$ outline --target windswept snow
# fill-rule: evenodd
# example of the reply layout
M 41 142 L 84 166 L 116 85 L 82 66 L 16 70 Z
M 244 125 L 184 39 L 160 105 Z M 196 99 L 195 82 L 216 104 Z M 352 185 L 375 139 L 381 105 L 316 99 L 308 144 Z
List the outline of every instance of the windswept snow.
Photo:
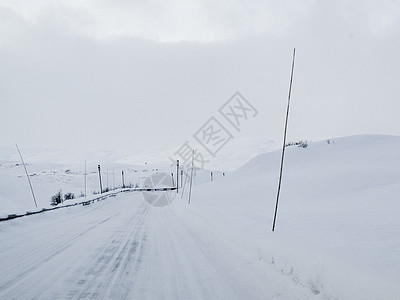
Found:
M 287 148 L 276 232 L 270 233 L 276 196 L 280 156 L 278 151 L 258 156 L 229 177 L 207 186 L 197 186 L 189 210 L 198 216 L 220 236 L 235 241 L 253 263 L 258 256 L 258 264 L 268 268 L 272 267 L 301 285 L 309 287 L 317 294 L 336 299 L 397 299 L 400 291 L 398 284 L 400 277 L 400 224 L 399 217 L 400 205 L 398 197 L 400 190 L 400 138 L 389 136 L 358 136 L 334 140 L 329 145 L 326 141 L 311 143 L 307 149 L 295 147 Z
M 61 189 L 64 194 L 70 192 L 78 196 L 85 191 L 85 160 L 86 162 L 86 186 L 88 195 L 100 191 L 97 165 L 101 165 L 101 169 L 103 188 L 107 187 L 111 188 L 122 186 L 121 172 L 124 171 L 125 185 L 143 185 L 143 181 L 150 176 L 153 171 L 157 170 L 167 172 L 174 172 L 175 168 L 171 166 L 170 157 L 174 157 L 175 149 L 159 153 L 148 152 L 142 153 L 99 151 L 90 151 L 84 152 L 76 151 L 41 149 L 35 149 L 20 147 L 28 170 L 39 208 L 48 207 L 52 196 Z M 21 160 L 15 147 L 0 147 L 0 217 L 8 214 L 24 212 L 35 209 L 34 203 Z M 214 170 L 215 179 L 223 172 L 231 171 L 241 166 L 254 156 L 277 148 L 276 144 L 271 141 L 264 142 L 257 139 L 250 139 L 238 138 L 233 140 L 223 148 L 216 159 L 206 158 L 208 162 L 205 168 Z M 210 176 L 208 172 L 199 172 L 194 182 L 201 183 L 209 180 Z
M 194 185 L 191 205 L 186 205 L 187 198 L 178 196 L 171 205 L 161 208 L 150 207 L 138 193 L 125 193 L 88 206 L 78 206 L 0 223 L 0 299 L 264 299 L 398 299 L 400 292 L 398 284 L 400 277 L 400 204 L 398 198 L 400 190 L 400 137 L 367 135 L 310 143 L 308 148 L 287 147 L 276 231 L 271 232 L 281 152 L 276 151 L 259 155 L 238 170 L 209 183 Z M 9 159 L 1 164 L 3 179 L 16 168 L 10 166 L 8 174 L 4 165 L 13 166 Z M 11 181 L 7 190 L 13 189 Z
M 0 298 L 5 299 L 189 299 L 195 298 L 210 299 L 241 299 L 245 298 L 260 299 L 270 298 L 283 294 L 288 299 L 303 299 L 312 293 L 286 280 L 276 279 L 273 271 L 266 273 L 252 267 L 245 258 L 236 255 L 234 250 L 222 241 L 214 240 L 212 230 L 209 239 L 204 240 L 209 228 L 197 230 L 186 223 L 176 212 L 177 208 L 172 206 L 160 209 L 148 206 L 138 194 L 124 194 L 107 201 L 80 208 L 70 208 L 50 213 L 12 221 L 1 225 L 2 245 L 0 252 L 0 265 L 2 272 L 0 280 Z

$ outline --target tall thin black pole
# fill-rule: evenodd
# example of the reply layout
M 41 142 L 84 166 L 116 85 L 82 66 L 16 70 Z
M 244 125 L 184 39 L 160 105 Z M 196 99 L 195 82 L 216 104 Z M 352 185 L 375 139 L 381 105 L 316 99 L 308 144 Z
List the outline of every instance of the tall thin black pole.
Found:
M 34 203 L 37 209 L 37 203 L 34 193 L 33 188 L 31 183 L 30 178 L 27 171 L 25 163 L 22 157 L 22 155 L 17 144 L 15 144 L 21 159 L 26 175 L 29 183 L 33 198 L 34 202 Z
M 295 49 L 294 47 L 293 54 L 290 82 L 289 88 L 288 99 L 286 117 L 285 123 L 284 134 L 282 152 L 280 170 L 279 182 L 278 187 L 276 202 L 274 216 L 272 230 L 273 232 L 275 229 L 276 221 L 278 206 L 279 199 L 281 186 L 282 177 L 284 161 L 284 157 L 286 145 L 286 141 L 287 129 L 289 113 L 291 94 L 294 70 L 295 60 Z

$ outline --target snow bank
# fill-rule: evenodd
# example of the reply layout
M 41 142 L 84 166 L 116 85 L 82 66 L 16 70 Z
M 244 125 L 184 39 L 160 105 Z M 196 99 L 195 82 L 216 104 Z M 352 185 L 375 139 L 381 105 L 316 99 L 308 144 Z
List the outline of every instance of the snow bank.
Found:
M 293 290 L 284 293 L 288 299 L 397 299 L 400 293 L 398 282 L 400 278 L 400 224 L 399 216 L 400 206 L 398 198 L 400 190 L 400 137 L 367 135 L 310 143 L 308 148 L 287 147 L 276 231 L 271 232 L 279 173 L 280 151 L 269 152 L 258 156 L 236 171 L 223 176 L 216 176 L 215 181 L 207 184 L 208 174 L 205 170 L 194 185 L 191 205 L 186 204 L 187 199 L 178 197 L 167 209 L 188 232 L 199 238 L 204 250 L 217 254 L 216 263 L 225 262 L 227 258 L 233 262 L 230 271 L 239 274 L 260 287 L 268 277 L 273 281 L 290 283 L 277 286 L 270 294 L 281 298 L 283 287 L 294 286 Z M 26 158 L 29 174 L 34 174 L 32 182 L 39 196 L 48 205 L 51 196 L 60 189 L 77 193 L 83 189 L 83 159 L 78 157 L 62 162 L 59 152 L 51 163 L 44 158 L 45 154 Z M 33 205 L 26 179 L 17 155 L 3 155 L 0 164 L 0 212 L 31 209 Z M 91 157 L 92 164 L 88 171 L 88 191 L 98 189 L 97 162 L 102 163 L 104 169 L 104 161 L 126 161 L 107 153 L 102 157 Z M 131 168 L 127 173 L 131 181 L 138 180 L 145 170 L 150 171 L 152 167 L 143 165 L 140 169 L 134 166 L 108 163 L 110 170 L 118 167 Z
M 400 190 L 400 137 L 367 135 L 339 139 L 310 143 L 309 148 L 287 147 L 281 195 L 275 233 L 271 231 L 279 172 L 280 152 L 276 151 L 258 156 L 231 175 L 211 184 L 195 186 L 190 207 L 182 207 L 181 218 L 187 218 L 189 224 L 208 224 L 210 232 L 215 232 L 213 237 L 208 236 L 214 244 L 224 240 L 232 244 L 232 250 L 252 264 L 257 264 L 261 272 L 272 269 L 280 276 L 287 278 L 299 285 L 309 288 L 312 293 L 322 299 L 397 299 L 400 292 L 398 285 L 400 277 L 400 222 L 398 215 L 400 208 L 398 197 Z

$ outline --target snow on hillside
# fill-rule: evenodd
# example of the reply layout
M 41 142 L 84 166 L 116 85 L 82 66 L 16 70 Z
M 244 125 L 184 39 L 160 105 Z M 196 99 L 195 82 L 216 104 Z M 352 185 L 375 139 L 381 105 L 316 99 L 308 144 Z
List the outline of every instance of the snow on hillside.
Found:
M 211 259 L 216 268 L 223 266 L 231 276 L 225 282 L 235 283 L 241 278 L 243 286 L 238 286 L 236 295 L 269 295 L 279 299 L 310 299 L 398 299 L 400 292 L 398 284 L 400 277 L 400 204 L 398 198 L 400 190 L 400 137 L 393 136 L 363 135 L 310 143 L 306 149 L 293 146 L 287 148 L 276 229 L 272 234 L 271 230 L 279 172 L 280 151 L 269 152 L 256 156 L 239 169 L 211 182 L 201 180 L 194 185 L 191 204 L 187 205 L 187 189 L 183 198 L 178 196 L 171 205 L 164 208 L 149 208 L 152 218 L 144 224 L 151 227 L 148 238 L 160 247 L 163 242 L 152 237 L 151 232 L 158 236 L 167 233 L 174 238 L 173 245 L 169 242 L 170 252 L 164 254 L 167 259 L 180 259 L 173 255 L 174 247 L 179 247 L 181 254 L 189 255 L 173 231 L 185 227 L 185 244 L 194 238 L 201 250 L 192 247 L 190 251 Z M 34 186 L 41 184 L 43 191 L 58 191 L 61 182 L 69 188 L 81 189 L 83 169 L 82 162 L 71 168 L 71 161 L 47 161 L 48 156 L 42 154 L 36 160 L 27 155 L 29 173 L 41 174 L 32 178 Z M 19 197 L 29 202 L 29 190 L 17 156 L 13 155 L 5 156 L 0 165 L 0 203 L 7 208 L 5 199 Z M 109 169 L 128 167 L 127 162 L 134 160 L 102 153 L 103 158 L 92 155 L 89 162 L 93 175 L 90 189 L 97 188 L 96 166 L 98 161 L 113 161 L 115 165 L 110 163 Z M 225 290 L 218 290 L 218 283 L 205 281 L 203 289 L 214 287 L 207 293 L 222 296 Z M 138 279 L 144 284 L 154 276 L 161 280 L 166 280 L 157 271 L 147 268 L 145 274 L 149 277 Z M 157 266 L 157 251 L 150 248 L 145 256 L 151 261 L 153 268 Z M 159 167 L 150 163 L 130 167 L 141 171 Z M 195 267 L 202 273 L 198 279 L 203 280 L 207 273 L 198 262 Z M 188 288 L 186 298 L 196 298 L 195 290 Z M 160 296 L 163 290 L 171 287 L 154 287 L 153 292 Z M 170 226 L 157 224 L 160 217 Z M 22 224 L 29 224 L 30 217 L 25 217 Z M 3 227 L 1 233 L 8 235 L 7 227 Z M 54 221 L 49 212 L 43 222 L 48 218 Z M 165 262 L 174 270 L 173 262 Z M 123 201 L 130 204 L 127 194 Z M 24 201 L 20 209 L 27 209 Z M 253 285 L 254 291 L 245 290 Z M 57 153 L 54 160 L 63 156 Z M 107 202 L 107 207 L 112 207 L 112 202 Z M 78 176 L 73 177 L 74 172 L 80 172 Z M 34 221 L 39 223 L 39 214 Z M 72 171 L 66 173 L 66 166 Z M 75 214 L 71 209 L 67 214 Z M 189 263 L 185 270 L 190 271 Z M 131 171 L 132 180 L 135 173 Z
M 68 153 L 59 153 L 40 151 L 28 152 L 24 159 L 27 164 L 27 168 L 39 207 L 40 208 L 49 206 L 51 197 L 60 190 L 64 193 L 72 192 L 77 198 L 84 190 L 84 176 L 85 170 L 84 161 L 74 162 L 67 160 Z M 8 155 L 7 160 L 3 159 L 0 163 L 0 214 L 5 215 L 9 213 L 18 213 L 34 209 L 35 207 L 22 163 L 17 154 Z M 87 193 L 91 195 L 93 191 L 98 192 L 99 188 L 97 165 L 95 162 L 89 161 L 87 165 Z M 109 174 L 109 186 L 112 186 L 113 174 Z M 120 184 L 120 175 L 118 174 L 117 183 Z M 115 165 L 111 167 L 119 167 Z M 3 149 L 2 153 L 6 152 Z
M 127 151 L 122 152 L 100 151 L 88 151 L 84 152 L 78 151 L 43 149 L 20 148 L 27 167 L 38 204 L 40 208 L 49 206 L 51 197 L 60 190 L 64 193 L 72 192 L 77 197 L 85 192 L 85 160 L 86 162 L 86 183 L 88 196 L 100 190 L 97 165 L 101 165 L 103 188 L 107 187 L 111 188 L 122 186 L 122 171 L 124 171 L 124 181 L 125 185 L 142 186 L 143 182 L 154 171 L 175 172 L 175 167 L 171 166 L 170 157 L 174 157 L 176 149 L 163 152 L 134 153 Z M 15 147 L 0 147 L 0 217 L 8 214 L 24 212 L 35 208 L 34 203 L 21 160 Z M 216 159 L 207 158 L 209 162 L 203 167 L 214 170 L 217 179 L 221 172 L 231 171 L 246 163 L 251 157 L 276 148 L 275 144 L 270 141 L 266 142 L 255 139 L 242 139 L 232 140 L 218 155 Z M 198 184 L 208 181 L 210 177 L 209 171 L 199 171 L 195 183 Z
M 256 264 L 262 269 L 274 268 L 277 274 L 284 275 L 300 285 L 308 287 L 318 296 L 331 299 L 398 299 L 400 288 L 398 284 L 400 277 L 400 204 L 398 196 L 400 192 L 400 137 L 365 135 L 337 139 L 311 143 L 308 148 L 287 147 L 281 195 L 275 233 L 271 231 L 279 172 L 280 152 L 276 151 L 258 156 L 230 176 L 215 183 L 195 187 L 191 206 L 182 211 L 182 217 L 190 219 L 193 227 L 206 225 L 215 233 L 214 240 L 223 238 L 234 242 L 236 246 L 232 251 L 247 256 L 249 264 Z

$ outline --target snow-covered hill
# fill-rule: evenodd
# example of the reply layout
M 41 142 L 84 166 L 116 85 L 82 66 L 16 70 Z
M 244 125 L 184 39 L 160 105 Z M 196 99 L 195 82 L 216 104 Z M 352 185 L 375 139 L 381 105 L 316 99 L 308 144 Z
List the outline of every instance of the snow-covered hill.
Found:
M 400 279 L 400 200 L 400 136 L 363 135 L 311 143 L 307 148 L 287 147 L 281 195 L 279 205 L 276 231 L 272 234 L 271 229 L 278 181 L 280 157 L 279 151 L 259 155 L 229 177 L 212 184 L 195 187 L 189 218 L 202 220 L 199 224 L 207 224 L 215 233 L 215 240 L 222 236 L 238 243 L 234 251 L 241 251 L 249 257 L 249 263 L 262 265 L 261 269 L 275 268 L 278 274 L 284 274 L 299 284 L 310 287 L 314 292 L 332 299 L 397 299 L 400 294 L 398 283 Z
M 148 241 L 136 279 L 144 285 L 125 292 L 130 295 L 160 298 L 164 295 L 189 299 L 205 296 L 216 299 L 225 295 L 240 298 L 251 295 L 255 298 L 304 299 L 398 299 L 400 292 L 398 284 L 400 277 L 400 204 L 398 196 L 400 191 L 400 136 L 363 135 L 309 143 L 307 148 L 287 147 L 276 229 L 271 231 L 279 173 L 280 151 L 273 151 L 256 156 L 238 170 L 219 177 L 215 181 L 194 185 L 191 204 L 187 205 L 187 189 L 183 198 L 178 196 L 171 205 L 163 208 L 146 207 L 147 218 L 140 214 L 140 231 Z M 10 239 L 17 232 L 23 233 L 30 225 L 45 228 L 47 222 L 56 223 L 58 216 L 67 222 L 72 215 L 77 223 L 102 224 L 101 219 L 112 220 L 113 204 L 120 215 L 133 222 L 128 210 L 138 208 L 139 195 L 132 196 L 133 204 L 125 194 L 119 202 L 107 201 L 95 204 L 99 207 L 80 212 L 80 206 L 66 211 L 19 219 L 17 226 L 0 224 L 0 237 Z M 28 156 L 27 161 L 34 161 L 28 167 L 30 173 L 41 171 L 34 184 L 42 182 L 43 190 L 58 190 L 61 182 L 71 189 L 81 187 L 83 179 L 82 163 L 76 165 L 81 170 L 79 174 L 64 169 L 71 162 L 55 164 L 36 160 Z M 13 197 L 20 194 L 28 202 L 29 191 L 19 191 L 19 180 L 24 180 L 17 158 L 8 156 L 1 164 L 1 202 L 4 207 L 5 190 Z M 148 172 L 157 165 L 129 165 L 121 164 L 110 165 L 109 169 L 122 168 Z M 96 166 L 101 157 L 90 157 L 93 165 L 93 189 L 97 188 Z M 107 221 L 109 235 L 114 229 L 121 233 L 128 227 L 120 219 L 117 230 Z M 175 284 L 150 285 L 151 278 L 168 282 L 173 276 Z M 0 255 L 12 255 L 12 249 L 1 244 Z M 67 227 L 62 236 L 68 237 L 68 230 L 72 230 L 76 236 L 80 236 L 79 228 Z M 96 229 L 96 244 L 101 248 L 102 230 Z M 93 286 L 85 288 L 91 289 L 107 276 L 91 279 Z M 76 274 L 85 269 L 84 265 L 75 269 Z M 129 239 L 134 245 L 137 241 L 132 235 Z M 176 282 L 189 278 L 180 285 Z M 41 268 L 32 267 L 37 273 Z M 160 262 L 160 250 L 164 251 Z M 113 161 L 122 161 L 114 156 Z M 112 285 L 107 291 L 114 291 Z
M 125 185 L 141 186 L 146 178 L 155 171 L 175 172 L 175 167 L 171 165 L 170 157 L 175 158 L 176 149 L 160 152 L 134 153 L 130 152 L 94 151 L 79 151 L 27 148 L 21 148 L 22 152 L 37 200 L 39 208 L 49 206 L 51 197 L 60 190 L 64 193 L 70 192 L 77 196 L 85 193 L 85 160 L 86 162 L 86 193 L 90 195 L 100 190 L 99 183 L 98 165 L 101 165 L 103 188 L 112 188 L 122 186 L 122 171 L 124 171 L 124 181 Z M 21 213 L 35 208 L 34 203 L 21 160 L 15 147 L 0 147 L 0 216 L 15 213 Z M 218 169 L 224 172 L 231 171 L 241 166 L 251 158 L 259 154 L 277 148 L 272 141 L 260 141 L 256 139 L 237 139 L 233 140 L 214 159 L 206 158 L 210 161 L 203 167 L 213 170 L 218 178 Z M 196 184 L 208 181 L 210 177 L 209 171 L 199 171 L 196 180 Z

